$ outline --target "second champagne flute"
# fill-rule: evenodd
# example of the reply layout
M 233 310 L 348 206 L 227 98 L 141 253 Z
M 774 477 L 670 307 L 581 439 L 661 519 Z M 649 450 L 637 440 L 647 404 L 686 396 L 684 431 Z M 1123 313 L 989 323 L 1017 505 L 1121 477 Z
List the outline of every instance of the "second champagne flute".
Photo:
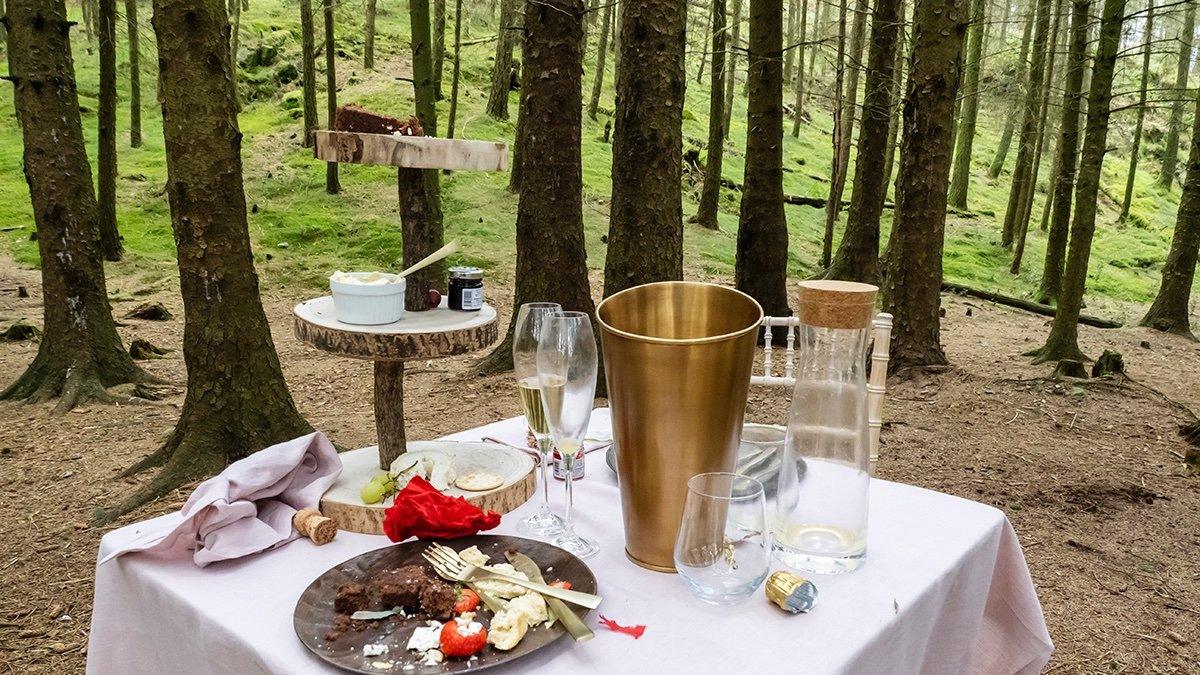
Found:
M 513 358 L 522 407 L 528 426 L 541 454 L 543 502 L 538 512 L 518 522 L 518 531 L 528 536 L 547 537 L 560 533 L 563 528 L 562 519 L 550 510 L 549 487 L 551 483 L 551 465 L 552 447 L 549 430 L 541 401 L 537 365 L 538 343 L 546 318 L 562 310 L 558 303 L 537 302 L 522 304 L 519 309 L 513 339 Z
M 573 467 L 581 452 L 594 403 L 598 364 L 597 347 L 589 316 L 582 312 L 559 312 L 546 318 L 538 344 L 537 367 L 542 402 L 551 435 L 564 463 L 566 490 L 566 507 L 562 533 L 551 542 L 583 559 L 594 554 L 600 549 L 595 543 L 578 536 L 574 531 L 572 518 L 573 504 Z

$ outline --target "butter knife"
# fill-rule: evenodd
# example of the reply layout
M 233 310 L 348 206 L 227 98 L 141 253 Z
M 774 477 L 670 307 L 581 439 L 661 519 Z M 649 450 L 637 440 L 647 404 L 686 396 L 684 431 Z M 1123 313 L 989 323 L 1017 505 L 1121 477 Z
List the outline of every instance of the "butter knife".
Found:
M 547 596 L 543 596 L 552 614 L 560 620 L 567 631 L 576 641 L 586 641 L 594 638 L 594 632 L 561 600 Z M 546 583 L 539 567 L 532 559 L 525 555 L 515 551 L 507 551 L 506 557 L 516 570 L 527 576 L 530 580 L 540 583 Z

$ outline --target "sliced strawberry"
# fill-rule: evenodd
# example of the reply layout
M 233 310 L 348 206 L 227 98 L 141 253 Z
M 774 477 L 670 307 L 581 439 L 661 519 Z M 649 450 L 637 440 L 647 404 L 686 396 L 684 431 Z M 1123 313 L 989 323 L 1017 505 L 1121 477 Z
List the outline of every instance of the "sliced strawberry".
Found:
M 480 598 L 474 591 L 468 588 L 464 588 L 459 591 L 459 595 L 453 608 L 454 614 L 460 614 L 473 611 L 480 605 Z
M 572 584 L 570 582 L 562 580 L 554 580 L 547 585 L 558 587 L 568 591 L 572 588 Z
M 478 624 L 478 630 L 471 634 L 464 633 L 473 622 L 462 622 L 457 619 L 448 622 L 444 625 L 440 637 L 440 650 L 448 657 L 467 657 L 482 650 L 487 645 L 487 630 Z

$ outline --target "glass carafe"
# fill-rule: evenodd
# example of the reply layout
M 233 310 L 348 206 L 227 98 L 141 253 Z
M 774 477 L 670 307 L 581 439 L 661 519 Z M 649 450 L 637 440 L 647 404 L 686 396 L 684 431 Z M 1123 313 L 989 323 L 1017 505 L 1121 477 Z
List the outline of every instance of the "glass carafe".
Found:
M 812 573 L 842 573 L 859 568 L 866 554 L 869 481 L 869 445 L 866 370 L 866 352 L 877 289 L 871 285 L 848 282 L 816 281 L 800 285 L 800 319 L 794 389 L 776 499 L 774 530 L 774 553 L 783 564 Z

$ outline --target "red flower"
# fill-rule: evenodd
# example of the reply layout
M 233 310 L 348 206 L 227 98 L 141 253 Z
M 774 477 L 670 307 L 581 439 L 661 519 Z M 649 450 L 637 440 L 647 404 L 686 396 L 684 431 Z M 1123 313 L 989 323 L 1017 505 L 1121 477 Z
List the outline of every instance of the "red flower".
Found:
M 451 539 L 467 536 L 495 528 L 500 522 L 500 515 L 493 512 L 485 512 L 460 497 L 450 497 L 440 492 L 420 476 L 414 476 L 409 482 L 395 497 L 394 504 L 385 511 L 383 526 L 385 533 L 392 542 L 399 542 L 415 536 L 420 539 Z

